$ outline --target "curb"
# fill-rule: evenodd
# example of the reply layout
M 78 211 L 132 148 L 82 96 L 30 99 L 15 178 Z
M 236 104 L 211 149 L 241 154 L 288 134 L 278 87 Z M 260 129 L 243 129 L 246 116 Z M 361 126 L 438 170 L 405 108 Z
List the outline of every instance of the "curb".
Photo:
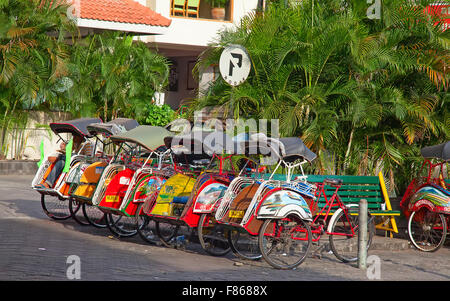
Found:
M 35 175 L 38 169 L 37 162 L 39 161 L 30 161 L 10 160 L 1 160 L 0 163 L 0 175 Z
M 408 240 L 395 238 L 391 238 L 378 236 L 374 236 L 373 239 L 370 249 L 371 250 L 384 250 L 397 251 L 401 251 L 410 249 L 410 245 Z

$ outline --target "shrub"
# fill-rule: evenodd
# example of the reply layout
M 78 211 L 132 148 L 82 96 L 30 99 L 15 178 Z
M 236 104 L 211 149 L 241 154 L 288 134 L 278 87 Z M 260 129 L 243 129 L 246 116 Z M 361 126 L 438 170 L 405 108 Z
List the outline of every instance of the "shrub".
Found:
M 141 124 L 145 124 L 155 126 L 164 126 L 171 122 L 175 117 L 175 111 L 171 109 L 171 107 L 165 104 L 161 106 L 160 106 L 153 104 L 149 104 L 146 108 L 144 116 L 145 116 L 145 119 L 140 121 Z

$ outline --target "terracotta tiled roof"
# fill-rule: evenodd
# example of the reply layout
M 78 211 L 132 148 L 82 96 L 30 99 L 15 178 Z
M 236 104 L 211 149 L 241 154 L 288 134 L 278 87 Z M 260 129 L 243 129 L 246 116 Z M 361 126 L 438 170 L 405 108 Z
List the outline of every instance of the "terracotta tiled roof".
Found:
M 131 0 L 72 0 L 76 6 L 78 3 L 80 7 L 80 18 L 85 19 L 90 19 L 104 21 L 108 21 L 124 23 L 141 24 L 147 25 L 168 27 L 172 23 L 170 19 L 164 17 L 147 7 L 142 5 L 135 1 Z

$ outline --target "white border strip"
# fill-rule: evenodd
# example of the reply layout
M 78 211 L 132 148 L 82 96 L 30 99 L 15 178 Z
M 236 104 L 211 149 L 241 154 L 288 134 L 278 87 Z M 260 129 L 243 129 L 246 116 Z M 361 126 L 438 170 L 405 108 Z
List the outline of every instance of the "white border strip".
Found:
M 158 26 L 154 26 L 142 24 L 138 24 L 117 22 L 99 20 L 87 19 L 78 18 L 77 23 L 78 27 L 84 27 L 100 29 L 113 30 L 150 34 L 164 34 L 168 32 L 168 27 Z

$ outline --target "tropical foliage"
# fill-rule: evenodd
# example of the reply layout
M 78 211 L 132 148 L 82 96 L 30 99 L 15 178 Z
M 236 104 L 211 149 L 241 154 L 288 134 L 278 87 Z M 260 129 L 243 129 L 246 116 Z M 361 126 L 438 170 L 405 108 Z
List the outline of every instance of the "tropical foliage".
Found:
M 106 33 L 102 35 L 94 35 L 78 41 L 74 46 L 68 66 L 74 86 L 66 92 L 67 99 L 78 99 L 76 103 L 68 102 L 66 107 L 74 111 L 79 111 L 86 115 L 97 115 L 106 120 L 124 116 L 143 120 L 147 104 L 151 103 L 154 93 L 161 90 L 167 84 L 169 69 L 167 60 L 149 49 L 143 42 L 133 41 L 133 37 L 116 33 Z
M 7 130 L 17 123 L 23 123 L 23 109 L 27 109 L 43 99 L 47 99 L 47 106 L 51 105 L 57 97 L 57 87 L 62 77 L 68 73 L 65 62 L 69 55 L 68 45 L 64 42 L 66 37 L 74 34 L 77 30 L 75 24 L 63 16 L 67 9 L 66 5 L 51 5 L 45 1 L 32 0 L 28 1 L 14 0 L 0 0 L 0 111 L 1 115 L 0 120 L 1 131 L 0 136 L 0 157 L 6 148 Z
M 167 82 L 169 68 L 166 59 L 152 51 L 144 43 L 134 40 L 132 36 L 108 32 L 80 38 L 76 24 L 69 18 L 67 13 L 69 8 L 65 1 L 39 0 L 0 0 L 0 159 L 7 151 L 8 134 L 17 137 L 14 129 L 23 128 L 27 123 L 28 110 L 64 111 L 72 114 L 73 118 L 85 116 L 99 116 L 105 121 L 118 117 L 136 118 L 145 124 L 154 93 L 163 89 Z
M 224 47 L 230 44 L 240 44 L 246 47 L 251 57 L 253 66 L 249 79 L 242 85 L 231 89 L 221 78 L 212 84 L 204 97 L 198 99 L 192 110 L 217 104 L 232 112 L 236 118 L 252 118 L 279 119 L 281 136 L 300 136 L 310 148 L 319 155 L 312 172 L 328 174 L 348 174 L 373 175 L 382 170 L 393 183 L 394 175 L 400 179 L 398 185 L 402 186 L 417 165 L 420 147 L 448 140 L 450 135 L 449 97 L 447 91 L 449 83 L 448 67 L 449 61 L 449 31 L 443 32 L 438 16 L 425 12 L 426 2 L 413 5 L 411 1 L 387 0 L 382 2 L 381 19 L 368 19 L 366 12 L 368 6 L 365 1 L 324 0 L 320 1 L 304 0 L 290 9 L 273 2 L 264 13 L 256 13 L 243 19 L 237 29 L 222 32 L 219 40 L 203 53 L 196 69 L 201 70 L 217 62 Z
M 146 124 L 156 126 L 164 126 L 168 124 L 176 118 L 176 112 L 169 106 L 165 104 L 161 106 L 150 104 L 146 104 L 144 107 L 144 114 L 145 118 L 139 119 L 138 120 L 142 124 Z
M 228 4 L 228 0 L 206 0 L 206 2 L 210 4 L 212 8 L 213 7 L 216 8 L 216 7 L 223 8 Z

